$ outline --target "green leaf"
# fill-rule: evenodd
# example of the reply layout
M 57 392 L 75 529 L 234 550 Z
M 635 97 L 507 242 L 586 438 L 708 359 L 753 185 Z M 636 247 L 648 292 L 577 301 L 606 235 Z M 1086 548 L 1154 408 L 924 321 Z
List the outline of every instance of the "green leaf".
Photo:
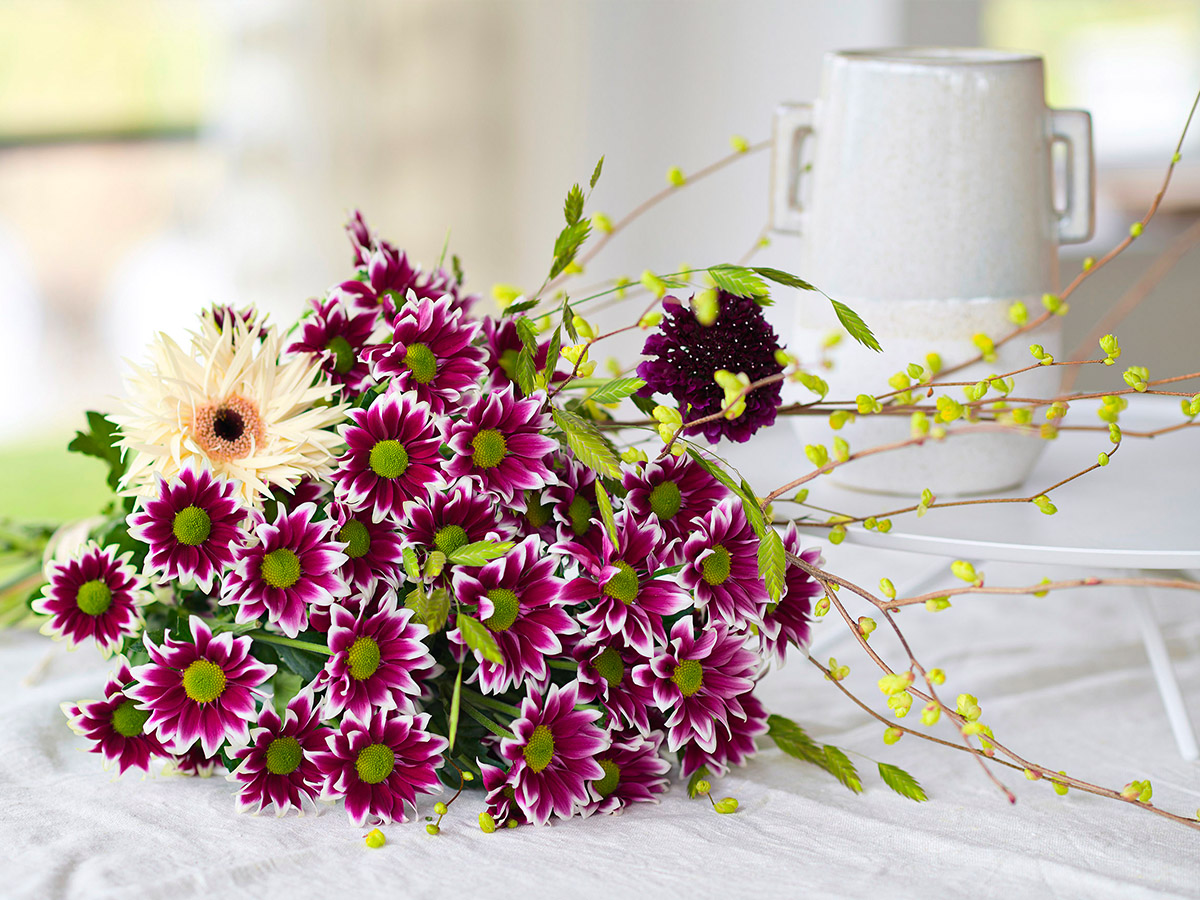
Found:
M 502 315 L 511 317 L 517 314 L 531 309 L 537 306 L 540 301 L 536 298 L 526 299 L 526 300 L 514 303 L 509 306 L 504 310 Z
M 410 580 L 415 582 L 421 579 L 420 565 L 415 550 L 411 547 L 405 547 L 402 552 L 402 556 L 405 569 Z
M 758 565 L 760 577 L 764 580 L 771 602 L 778 603 L 781 597 L 785 581 L 786 555 L 782 540 L 775 528 L 770 527 L 760 539 L 758 554 Z
M 618 458 L 613 450 L 600 433 L 591 423 L 572 413 L 553 407 L 551 411 L 555 423 L 563 432 L 569 446 L 579 461 L 600 474 L 619 480 L 622 474 Z
M 614 546 L 617 544 L 617 535 L 612 504 L 607 492 L 600 480 L 597 479 L 594 484 L 596 493 L 597 505 L 602 522 Z
M 574 259 L 579 249 L 591 233 L 591 225 L 590 220 L 581 220 L 564 228 L 556 240 L 554 250 L 554 262 L 551 268 L 550 277 L 554 278 L 564 270 Z
M 304 681 L 300 675 L 282 669 L 278 669 L 272 680 L 273 691 L 272 702 L 275 712 L 282 718 L 286 710 L 287 704 L 297 695 L 304 685 Z
M 453 750 L 455 742 L 461 705 L 462 662 L 458 668 L 453 690 L 450 710 L 449 714 L 448 733 L 449 749 Z
M 818 765 L 822 768 L 826 768 L 826 760 L 823 749 L 795 722 L 783 716 L 773 714 L 768 717 L 768 734 L 782 751 L 800 760 Z
M 743 502 L 743 508 L 749 522 L 756 535 L 761 540 L 768 529 L 764 515 L 758 503 L 755 493 L 749 484 L 743 479 L 740 485 L 739 495 Z
M 297 676 L 307 683 L 316 677 L 324 667 L 324 662 L 327 657 L 321 657 L 303 650 L 279 644 L 270 644 L 281 664 Z
M 767 267 L 754 267 L 753 271 L 765 278 L 782 285 L 809 291 L 815 290 L 813 285 L 796 276 L 778 269 Z
M 690 799 L 694 799 L 699 796 L 696 787 L 700 781 L 709 779 L 710 773 L 707 767 L 702 765 L 689 779 L 687 787 L 688 795 Z
M 562 327 L 560 324 L 555 330 L 550 341 L 547 351 L 545 368 L 543 370 L 545 377 L 547 386 L 552 382 L 555 370 L 560 356 L 561 344 L 561 331 Z
M 68 444 L 68 450 L 100 459 L 108 465 L 107 483 L 113 491 L 118 490 L 120 480 L 126 469 L 118 442 L 118 430 L 115 424 L 101 413 L 89 410 L 86 414 L 89 431 L 78 431 L 75 438 Z
M 567 225 L 575 225 L 581 218 L 584 206 L 584 195 L 579 185 L 575 183 L 569 191 L 564 204 L 564 214 Z
M 482 566 L 488 562 L 504 555 L 514 546 L 513 541 L 498 542 L 480 541 L 465 545 L 449 554 L 450 562 L 461 565 L 474 566 Z
M 538 342 L 536 332 L 532 323 L 528 317 L 522 316 L 515 320 L 516 329 L 524 347 L 528 350 L 531 355 L 536 355 L 538 348 Z
M 536 390 L 536 369 L 533 358 L 528 349 L 522 348 L 518 354 L 515 369 L 516 380 L 524 395 L 528 396 Z
M 574 326 L 574 314 L 572 309 L 569 304 L 569 298 L 564 293 L 561 317 L 563 326 L 566 328 L 567 334 L 571 341 L 577 345 L 580 341 L 579 336 Z
M 721 468 L 694 449 L 688 448 L 689 455 L 707 472 L 740 497 L 741 490 L 737 483 Z
M 717 287 L 729 294 L 740 297 L 755 298 L 766 296 L 770 293 L 767 285 L 753 270 L 738 266 L 723 264 L 711 267 L 707 270 Z
M 602 154 L 595 166 L 589 182 L 589 188 L 594 189 L 601 175 L 603 165 L 605 157 Z
M 451 258 L 453 272 L 457 285 L 461 286 L 465 283 L 465 278 L 460 259 L 457 254 L 453 254 Z
M 863 790 L 861 780 L 853 764 L 843 751 L 832 745 L 825 745 L 824 750 L 826 764 L 825 768 L 845 786 L 853 792 L 860 794 Z
M 459 613 L 456 617 L 456 621 L 461 634 L 468 647 L 493 663 L 500 665 L 504 664 L 504 659 L 492 634 L 480 621 L 464 613 Z
M 647 415 L 651 415 L 658 404 L 650 397 L 644 397 L 633 393 L 630 398 L 634 405 L 642 412 Z
M 914 777 L 897 766 L 879 762 L 878 767 L 879 773 L 884 783 L 894 791 L 904 797 L 917 802 L 921 802 L 928 799 L 924 790 Z
M 869 328 L 857 314 L 849 307 L 839 301 L 830 299 L 834 309 L 841 324 L 854 339 L 861 344 L 877 352 L 883 350 Z
M 590 399 L 597 403 L 609 403 L 616 402 L 633 394 L 646 385 L 646 381 L 635 377 L 623 377 L 612 379 L 595 390 Z
M 428 628 L 431 634 L 439 633 L 446 624 L 452 600 L 447 589 L 439 587 L 427 592 L 425 586 L 420 583 L 406 595 L 405 602 L 406 608 L 413 610 L 417 619 Z

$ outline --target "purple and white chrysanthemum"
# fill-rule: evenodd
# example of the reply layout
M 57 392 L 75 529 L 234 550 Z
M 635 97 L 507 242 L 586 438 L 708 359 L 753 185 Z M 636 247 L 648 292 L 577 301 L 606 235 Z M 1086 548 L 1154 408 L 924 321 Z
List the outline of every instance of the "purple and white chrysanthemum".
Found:
M 308 625 L 308 609 L 315 605 L 329 605 L 347 594 L 349 589 L 338 572 L 348 559 L 342 544 L 332 539 L 333 520 L 312 522 L 317 507 L 305 503 L 293 511 L 280 508 L 274 523 L 260 521 L 254 528 L 254 540 L 240 549 L 236 567 L 225 579 L 221 604 L 238 606 L 235 621 L 240 624 L 252 621 L 264 614 L 288 636 L 293 638 Z
M 409 714 L 414 711 L 413 698 L 420 696 L 421 688 L 412 675 L 431 670 L 435 664 L 424 641 L 429 635 L 428 627 L 414 620 L 414 610 L 397 607 L 395 594 L 389 591 L 382 604 L 367 606 L 358 617 L 335 604 L 330 611 L 331 621 L 328 633 L 328 645 L 332 655 L 313 683 L 314 689 L 324 692 L 323 715 L 330 720 L 345 710 L 363 719 L 372 707 L 381 710 L 398 709 Z
M 372 383 L 370 367 L 365 352 L 376 326 L 375 317 L 370 314 L 350 311 L 339 298 L 329 298 L 323 302 L 314 298 L 310 301 L 316 313 L 300 322 L 301 338 L 287 347 L 286 352 L 292 354 L 307 353 L 322 360 L 321 369 L 333 384 L 342 385 L 348 393 L 357 394 L 367 389 Z
M 744 765 L 757 750 L 755 739 L 768 731 L 768 711 L 750 691 L 738 698 L 746 716 L 745 720 L 733 719 L 716 728 L 716 746 L 708 752 L 694 740 L 686 743 L 680 750 L 679 756 L 682 778 L 689 778 L 703 766 L 716 775 L 725 775 L 731 767 Z
M 131 551 L 119 555 L 116 545 L 102 548 L 90 540 L 75 558 L 62 562 L 47 562 L 45 573 L 48 583 L 42 590 L 42 595 L 31 603 L 33 611 L 50 617 L 42 627 L 41 632 L 57 639 L 65 638 L 74 646 L 92 638 L 106 655 L 120 649 L 125 637 L 137 636 L 143 624 L 140 607 L 151 600 L 145 589 L 146 581 L 130 564 Z
M 417 289 L 420 273 L 419 267 L 410 262 L 406 254 L 384 241 L 369 248 L 356 248 L 365 257 L 360 264 L 365 268 L 363 280 L 348 280 L 335 287 L 330 294 L 346 302 L 351 309 L 365 313 L 381 325 L 392 321 L 407 301 L 410 291 Z
M 609 738 L 594 723 L 601 714 L 598 710 L 577 709 L 577 685 L 573 682 L 563 687 L 552 685 L 544 696 L 531 689 L 521 705 L 521 716 L 509 726 L 516 737 L 503 739 L 500 746 L 501 755 L 511 763 L 509 777 L 514 789 L 514 800 L 533 824 L 544 825 L 552 815 L 567 819 L 591 801 L 588 783 L 604 778 L 605 771 L 595 758 L 609 747 Z
M 323 779 L 321 798 L 331 800 L 344 797 L 347 812 L 353 824 L 361 826 L 372 816 L 383 823 L 408 821 L 406 806 L 415 809 L 417 795 L 439 792 L 442 788 L 434 771 L 443 763 L 442 753 L 448 745 L 447 739 L 428 731 L 429 714 L 410 715 L 392 711 L 370 710 L 361 719 L 349 713 L 343 717 L 339 729 L 329 737 L 327 750 L 313 754 Z
M 315 754 L 326 750 L 331 728 L 321 725 L 319 711 L 311 688 L 305 688 L 288 702 L 282 720 L 271 703 L 265 703 L 259 714 L 256 727 L 250 730 L 250 743 L 244 747 L 233 749 L 229 756 L 242 761 L 227 779 L 240 785 L 236 800 L 238 810 L 257 814 L 272 803 L 277 816 L 282 816 L 292 807 L 303 813 L 305 801 L 313 805 L 324 779 L 314 760 Z
M 356 512 L 344 504 L 332 503 L 328 511 L 335 525 L 333 539 L 346 545 L 342 552 L 349 558 L 338 572 L 348 586 L 352 595 L 369 596 L 380 581 L 394 587 L 403 580 L 403 542 L 401 534 L 389 521 L 375 522 L 367 511 Z
M 453 593 L 461 606 L 478 605 L 477 617 L 492 634 L 503 658 L 501 664 L 485 659 L 480 651 L 474 651 L 480 667 L 471 675 L 485 693 L 499 693 L 526 682 L 542 686 L 548 678 L 547 658 L 563 653 L 561 637 L 576 632 L 576 625 L 562 607 L 560 597 L 563 581 L 553 575 L 558 561 L 545 553 L 541 540 L 531 536 L 518 544 L 504 555 L 477 569 L 456 568 L 453 575 Z M 450 641 L 460 645 L 466 643 L 457 629 L 449 633 Z
M 131 671 L 137 683 L 125 693 L 137 701 L 140 708 L 151 712 L 145 728 L 155 730 L 160 741 L 180 754 L 198 740 L 206 756 L 213 756 L 224 741 L 245 742 L 249 735 L 248 722 L 255 717 L 255 698 L 266 696 L 259 687 L 276 672 L 276 666 L 261 664 L 249 654 L 252 641 L 249 637 L 234 637 L 229 631 L 213 637 L 209 628 L 198 616 L 189 619 L 192 641 L 176 640 L 168 635 L 160 647 L 147 636 L 142 639 L 152 661 Z
M 579 699 L 581 703 L 601 704 L 616 727 L 636 728 L 642 734 L 649 734 L 651 730 L 649 712 L 655 702 L 652 688 L 637 683 L 632 677 L 635 667 L 648 663 L 649 659 L 621 643 L 619 639 L 611 639 L 602 643 L 579 640 L 570 651 L 578 667 Z
M 731 628 L 744 629 L 751 624 L 761 625 L 769 597 L 758 569 L 757 555 L 759 542 L 740 504 L 727 498 L 694 523 L 692 531 L 685 543 L 681 556 L 685 566 L 679 573 L 680 582 L 695 594 L 697 608 L 705 610 L 711 621 L 723 623 Z
M 753 687 L 752 677 L 758 662 L 756 655 L 744 647 L 744 637 L 730 632 L 722 623 L 707 624 L 697 638 L 692 616 L 684 616 L 672 627 L 669 645 L 648 663 L 637 667 L 632 675 L 636 683 L 653 689 L 656 705 L 665 716 L 669 750 L 677 750 L 689 741 L 695 741 L 704 751 L 716 750 L 719 726 L 731 727 L 730 719 L 745 720 L 747 716 L 739 699 Z
M 588 785 L 593 797 L 582 811 L 584 816 L 619 812 L 631 804 L 641 802 L 658 802 L 657 795 L 665 792 L 669 786 L 668 774 L 671 766 L 659 753 L 662 740 L 661 732 L 648 736 L 637 733 L 618 733 L 612 734 L 610 747 L 595 758 L 604 771 L 604 776 Z
M 785 661 L 788 645 L 805 646 L 809 640 L 813 598 L 822 594 L 823 590 L 819 582 L 797 565 L 789 564 L 786 569 L 784 589 L 779 603 L 768 604 L 759 629 L 760 645 L 763 657 L 774 656 L 781 666 Z M 811 565 L 819 566 L 821 562 L 820 549 L 815 547 L 803 551 L 795 524 L 790 522 L 783 536 L 785 549 Z
M 163 775 L 178 775 L 192 777 L 208 778 L 217 773 L 225 773 L 226 769 L 223 759 L 219 751 L 211 754 L 206 753 L 198 741 L 188 749 L 180 753 L 173 754 L 168 765 L 163 768 Z
M 689 457 L 685 455 L 642 464 L 634 468 L 626 468 L 623 479 L 627 494 L 625 499 L 626 507 L 640 519 L 655 514 L 667 540 L 680 539 L 672 556 L 672 563 L 681 561 L 683 542 L 692 531 L 691 520 L 705 514 L 722 500 L 729 496 L 729 491 L 717 480 Z
M 517 395 L 524 396 L 516 380 L 516 361 L 524 345 L 517 328 L 516 317 L 509 316 L 498 320 L 491 317 L 483 317 L 481 324 L 486 354 L 485 365 L 488 375 L 487 389 L 502 389 L 512 384 Z M 538 372 L 544 369 L 548 358 L 549 342 L 545 341 L 538 343 L 537 353 L 532 360 Z M 555 371 L 551 382 L 558 382 L 566 379 L 566 373 Z
M 522 491 L 539 489 L 556 480 L 546 464 L 546 456 L 558 447 L 557 441 L 541 433 L 550 423 L 550 413 L 541 411 L 546 396 L 541 391 L 524 400 L 516 399 L 511 385 L 506 389 L 482 395 L 465 411 L 465 415 L 452 426 L 448 434 L 448 443 L 454 455 L 446 464 L 445 471 L 449 478 L 470 478 L 484 490 L 512 505 L 524 503 Z
M 448 555 L 467 544 L 484 541 L 496 542 L 507 539 L 511 530 L 498 524 L 496 504 L 486 497 L 474 492 L 469 481 L 458 481 L 448 488 L 405 503 L 398 524 L 398 530 L 404 545 L 429 551 L 438 550 Z
M 118 661 L 118 667 L 106 683 L 103 700 L 61 704 L 71 729 L 92 743 L 88 751 L 101 754 L 107 766 L 116 763 L 120 775 L 132 767 L 148 773 L 153 757 L 168 757 L 169 753 L 155 735 L 146 731 L 145 726 L 150 713 L 136 707 L 136 701 L 125 694 L 124 687 L 133 680 L 128 661 L 121 657 Z
M 406 501 L 421 497 L 441 484 L 443 463 L 439 451 L 443 436 L 441 419 L 433 416 L 429 406 L 409 393 L 381 395 L 368 409 L 351 409 L 349 415 L 355 424 L 342 426 L 341 432 L 349 449 L 339 460 L 334 477 L 336 498 L 357 511 L 370 509 L 373 520 L 396 519 Z
M 491 815 L 497 827 L 514 827 L 518 825 L 528 824 L 528 818 L 515 802 L 513 785 L 509 778 L 509 773 L 503 769 L 480 761 L 479 765 L 486 794 L 485 799 L 488 814 Z
M 194 582 L 207 593 L 212 591 L 214 581 L 235 563 L 235 548 L 244 538 L 243 524 L 248 512 L 237 500 L 237 486 L 231 481 L 215 476 L 207 469 L 196 469 L 188 465 L 170 483 L 160 476 L 157 498 L 141 499 L 128 521 L 130 535 L 149 546 L 145 567 L 148 572 L 164 581 L 177 579 Z
M 602 529 L 602 547 L 598 555 L 579 543 L 559 544 L 554 551 L 577 561 L 581 573 L 563 587 L 562 600 L 571 604 L 592 601 L 592 606 L 576 614 L 589 641 L 601 642 L 617 636 L 647 658 L 653 655 L 655 642 L 665 642 L 663 618 L 692 606 L 692 597 L 672 579 L 651 577 L 658 567 L 658 554 L 668 548 L 654 516 L 640 522 L 624 510 L 615 517 L 617 539 L 615 547 L 606 529 Z
M 393 336 L 390 344 L 379 345 L 370 353 L 372 374 L 380 383 L 390 378 L 389 392 L 412 391 L 436 413 L 441 414 L 462 404 L 466 396 L 478 391 L 480 379 L 487 373 L 482 363 L 485 353 L 472 345 L 479 331 L 479 324 L 454 307 L 452 297 L 445 295 L 437 299 L 423 299 L 408 303 L 392 323 Z
M 597 502 L 595 471 L 571 457 L 556 454 L 554 458 L 562 464 L 554 468 L 558 483 L 547 487 L 542 494 L 543 502 L 550 505 L 556 529 L 556 543 L 572 542 L 587 548 L 595 554 L 602 553 L 602 537 L 604 529 L 600 523 Z

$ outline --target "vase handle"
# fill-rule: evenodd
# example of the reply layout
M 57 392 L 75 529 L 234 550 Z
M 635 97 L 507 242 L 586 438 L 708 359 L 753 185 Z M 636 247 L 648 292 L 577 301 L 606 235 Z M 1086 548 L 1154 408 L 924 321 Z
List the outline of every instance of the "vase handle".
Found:
M 801 177 L 801 154 L 804 143 L 813 134 L 812 105 L 807 103 L 786 103 L 776 109 L 773 124 L 771 175 L 771 228 L 778 232 L 801 234 L 804 211 L 800 197 Z
M 1092 237 L 1095 217 L 1094 174 L 1095 167 L 1092 146 L 1091 115 L 1085 110 L 1049 110 L 1051 141 L 1063 141 L 1067 149 L 1066 184 L 1066 207 L 1058 216 L 1058 240 L 1060 244 L 1085 242 Z

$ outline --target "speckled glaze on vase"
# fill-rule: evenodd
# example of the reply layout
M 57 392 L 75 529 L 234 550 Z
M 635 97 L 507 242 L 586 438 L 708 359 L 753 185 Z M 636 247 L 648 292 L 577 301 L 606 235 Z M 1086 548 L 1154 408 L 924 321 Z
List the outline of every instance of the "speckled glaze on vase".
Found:
M 1045 106 L 1042 61 L 1037 56 L 979 49 L 903 49 L 836 52 L 825 56 L 819 98 L 812 104 L 788 104 L 776 113 L 772 214 L 776 229 L 803 234 L 799 274 L 862 315 L 885 349 L 880 355 L 847 341 L 834 353 L 835 369 L 825 374 L 832 400 L 885 391 L 889 376 L 935 351 L 948 368 L 975 355 L 974 334 L 1002 335 L 1009 328 L 1008 309 L 1016 299 L 1024 301 L 1033 316 L 1041 311 L 1041 295 L 1058 289 L 1057 245 L 1090 238 L 1093 204 L 1090 117 L 1080 110 L 1051 110 Z M 831 475 L 844 486 L 891 493 L 965 494 L 1002 490 L 1023 482 L 1044 445 L 1038 437 L 996 432 L 967 435 L 856 461 Z M 1000 348 L 995 362 L 975 364 L 955 374 L 954 381 L 973 381 L 1029 363 L 1028 344 L 1041 343 L 1052 354 L 1061 348 L 1060 323 L 1056 320 Z M 837 324 L 826 298 L 809 292 L 798 296 L 792 347 L 805 361 L 814 361 L 821 338 Z M 861 417 L 841 432 L 856 451 L 908 437 L 908 417 Z M 1045 369 L 1020 378 L 1021 396 L 1047 396 L 1060 385 L 1058 369 Z M 1055 209 L 1050 147 L 1058 140 L 1066 149 L 1062 208 Z M 828 442 L 828 431 L 808 420 L 793 419 L 804 442 Z

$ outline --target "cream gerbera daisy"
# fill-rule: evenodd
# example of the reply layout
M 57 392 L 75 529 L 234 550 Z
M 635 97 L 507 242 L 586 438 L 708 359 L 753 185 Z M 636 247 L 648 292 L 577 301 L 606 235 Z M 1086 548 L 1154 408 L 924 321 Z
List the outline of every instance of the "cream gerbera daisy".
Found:
M 280 339 L 272 328 L 237 320 L 223 329 L 203 328 L 195 336 L 189 353 L 163 333 L 151 345 L 148 365 L 132 365 L 124 414 L 111 416 L 120 428 L 120 441 L 129 465 L 120 487 L 123 495 L 155 495 L 159 476 L 171 479 L 190 463 L 209 466 L 216 473 L 237 480 L 242 501 L 256 507 L 275 486 L 290 490 L 302 477 L 328 478 L 331 458 L 342 440 L 330 427 L 344 421 L 346 405 L 332 402 L 337 389 L 320 372 L 320 360 L 298 357 L 279 363 Z

